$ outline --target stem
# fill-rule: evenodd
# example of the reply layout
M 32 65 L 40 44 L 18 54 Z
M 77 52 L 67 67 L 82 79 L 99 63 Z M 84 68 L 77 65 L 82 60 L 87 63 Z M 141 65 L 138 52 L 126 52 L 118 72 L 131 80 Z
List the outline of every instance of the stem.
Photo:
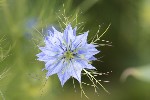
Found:
M 98 83 L 104 90 L 106 92 L 109 94 L 110 94 L 106 88 L 96 79 L 94 78 L 96 77 L 92 76 L 92 74 L 86 70 L 84 69 L 83 69 L 85 72 L 86 73 L 92 78 L 97 82 L 95 83 Z

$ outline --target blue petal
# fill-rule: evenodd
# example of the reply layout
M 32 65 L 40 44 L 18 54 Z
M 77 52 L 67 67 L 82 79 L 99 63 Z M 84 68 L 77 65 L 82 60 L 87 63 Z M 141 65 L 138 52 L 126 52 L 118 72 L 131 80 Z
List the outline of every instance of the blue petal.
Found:
M 95 48 L 92 48 L 87 51 L 93 55 L 97 54 L 101 51 L 99 51 Z
M 45 65 L 45 69 L 48 70 L 49 68 L 50 67 L 57 64 L 58 62 L 58 58 L 52 58 L 54 59 L 49 59 L 49 60 Z
M 76 36 L 76 32 L 77 28 L 76 26 L 73 30 L 73 35 Z
M 98 59 L 93 56 L 88 59 L 89 61 L 96 60 Z
M 61 82 L 62 87 L 64 84 L 70 77 L 71 76 L 78 80 L 80 83 L 81 81 L 81 74 L 82 66 L 80 64 L 76 63 L 74 61 L 69 63 L 68 61 L 68 66 L 66 66 L 67 68 L 66 67 L 64 71 L 64 67 L 61 71 L 61 72 L 58 73 L 58 76 Z
M 48 36 L 53 37 L 54 36 L 54 32 L 53 32 L 49 30 L 48 31 Z
M 53 27 L 52 28 L 54 32 L 54 36 L 59 34 L 63 34 L 62 33 L 58 31 Z
M 94 67 L 90 64 L 88 64 L 88 62 L 84 60 L 78 60 L 78 63 L 83 67 L 81 68 L 93 69 L 97 69 Z
M 84 32 L 86 33 L 76 36 L 76 38 L 73 44 L 75 47 L 76 48 L 80 47 L 85 46 L 85 45 L 87 42 L 87 40 L 88 32 Z
M 98 47 L 98 45 L 90 44 L 86 44 L 86 47 L 89 48 L 93 48 Z
M 40 57 L 44 57 L 46 55 L 42 52 L 38 54 L 35 55 L 40 58 Z
M 63 46 L 60 39 L 54 37 L 52 38 L 47 37 L 46 39 L 45 37 L 45 44 L 47 45 L 44 47 L 53 52 L 57 52 L 62 53 L 63 51 L 62 46 L 63 48 Z M 61 46 L 61 47 L 60 48 L 60 46 Z
M 66 81 L 71 77 L 69 73 L 67 72 L 69 71 L 65 71 L 64 74 L 61 70 L 61 72 L 57 73 L 58 76 L 62 86 L 63 86 Z
M 74 41 L 75 40 L 75 36 L 76 32 L 75 33 L 76 29 L 73 30 L 70 24 L 69 24 L 64 31 L 64 39 L 69 46 L 73 40 Z
M 58 54 L 58 52 L 56 51 L 51 51 L 50 49 L 43 47 L 39 47 L 40 50 L 45 54 L 49 56 L 54 56 Z
M 56 64 L 53 65 L 48 68 L 48 71 L 46 76 L 48 77 L 59 72 L 61 71 L 59 70 L 61 70 L 63 66 L 63 61 L 65 60 L 62 60 L 60 61 Z
M 49 42 L 50 40 L 52 44 L 55 45 L 60 45 L 60 41 L 64 40 L 63 39 L 62 36 L 63 38 L 63 33 L 62 33 L 58 31 L 53 27 L 52 26 L 53 32 L 53 33 L 50 31 L 49 35 L 50 34 L 54 34 L 49 36 Z
M 52 57 L 50 57 L 45 55 L 45 56 L 40 57 L 36 60 L 47 62 L 52 59 L 54 58 Z
M 75 78 L 81 83 L 81 77 L 82 65 L 81 67 L 78 63 L 74 62 L 73 62 L 70 67 L 70 71 L 69 71 L 71 76 Z
M 84 48 L 80 48 L 82 49 L 79 49 L 77 53 L 80 54 L 86 54 L 88 50 L 89 49 Z

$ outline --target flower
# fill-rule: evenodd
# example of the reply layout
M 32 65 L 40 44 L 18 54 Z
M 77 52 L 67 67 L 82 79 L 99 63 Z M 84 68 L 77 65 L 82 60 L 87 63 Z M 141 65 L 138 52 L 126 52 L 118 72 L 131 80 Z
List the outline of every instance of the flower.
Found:
M 46 36 L 44 40 L 45 46 L 43 47 L 39 47 L 39 48 L 41 51 L 41 53 L 37 54 L 38 59 L 37 60 L 45 62 L 45 66 L 44 70 L 47 70 L 46 78 L 54 74 L 57 74 L 61 83 L 62 87 L 64 84 L 71 76 L 78 80 L 81 84 L 81 71 L 84 69 L 96 69 L 89 63 L 92 61 L 97 59 L 93 56 L 96 54 L 100 52 L 94 47 L 98 47 L 96 45 L 92 44 L 88 44 L 87 41 L 88 32 L 84 32 L 84 33 L 80 35 L 76 35 L 76 32 L 77 28 L 76 26 L 73 30 L 70 24 L 65 28 L 65 29 L 63 33 L 62 33 L 58 31 L 53 27 L 51 28 L 53 29 L 52 31 L 48 30 L 48 36 Z

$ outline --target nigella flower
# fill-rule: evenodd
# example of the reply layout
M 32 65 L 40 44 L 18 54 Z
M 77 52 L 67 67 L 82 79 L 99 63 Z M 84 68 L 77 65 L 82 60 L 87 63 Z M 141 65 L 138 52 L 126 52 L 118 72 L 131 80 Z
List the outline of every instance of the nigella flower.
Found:
M 65 29 L 63 33 L 62 33 L 58 31 L 53 27 L 52 26 L 53 31 L 48 30 L 48 36 L 46 36 L 44 42 L 45 42 L 45 46 L 43 47 L 39 47 L 39 48 L 41 51 L 41 53 L 37 54 L 38 59 L 39 61 L 43 61 L 45 62 L 45 66 L 44 70 L 47 70 L 46 78 L 54 74 L 57 74 L 61 83 L 62 87 L 66 81 L 71 77 L 73 77 L 79 81 L 81 84 L 81 71 L 84 69 L 96 69 L 89 63 L 92 61 L 97 59 L 93 56 L 98 53 L 100 52 L 95 48 L 97 46 L 93 44 L 88 44 L 87 41 L 88 32 L 84 32 L 83 34 L 79 35 L 76 34 L 76 30 L 77 28 L 72 29 L 71 25 L 69 24 Z

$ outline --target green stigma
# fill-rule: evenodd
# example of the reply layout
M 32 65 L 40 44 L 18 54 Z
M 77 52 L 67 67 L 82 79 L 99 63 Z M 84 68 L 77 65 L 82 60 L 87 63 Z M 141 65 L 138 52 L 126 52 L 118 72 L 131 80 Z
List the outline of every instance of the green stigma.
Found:
M 69 60 L 73 58 L 74 58 L 73 53 L 69 51 L 67 51 L 64 53 L 64 57 L 68 60 Z

